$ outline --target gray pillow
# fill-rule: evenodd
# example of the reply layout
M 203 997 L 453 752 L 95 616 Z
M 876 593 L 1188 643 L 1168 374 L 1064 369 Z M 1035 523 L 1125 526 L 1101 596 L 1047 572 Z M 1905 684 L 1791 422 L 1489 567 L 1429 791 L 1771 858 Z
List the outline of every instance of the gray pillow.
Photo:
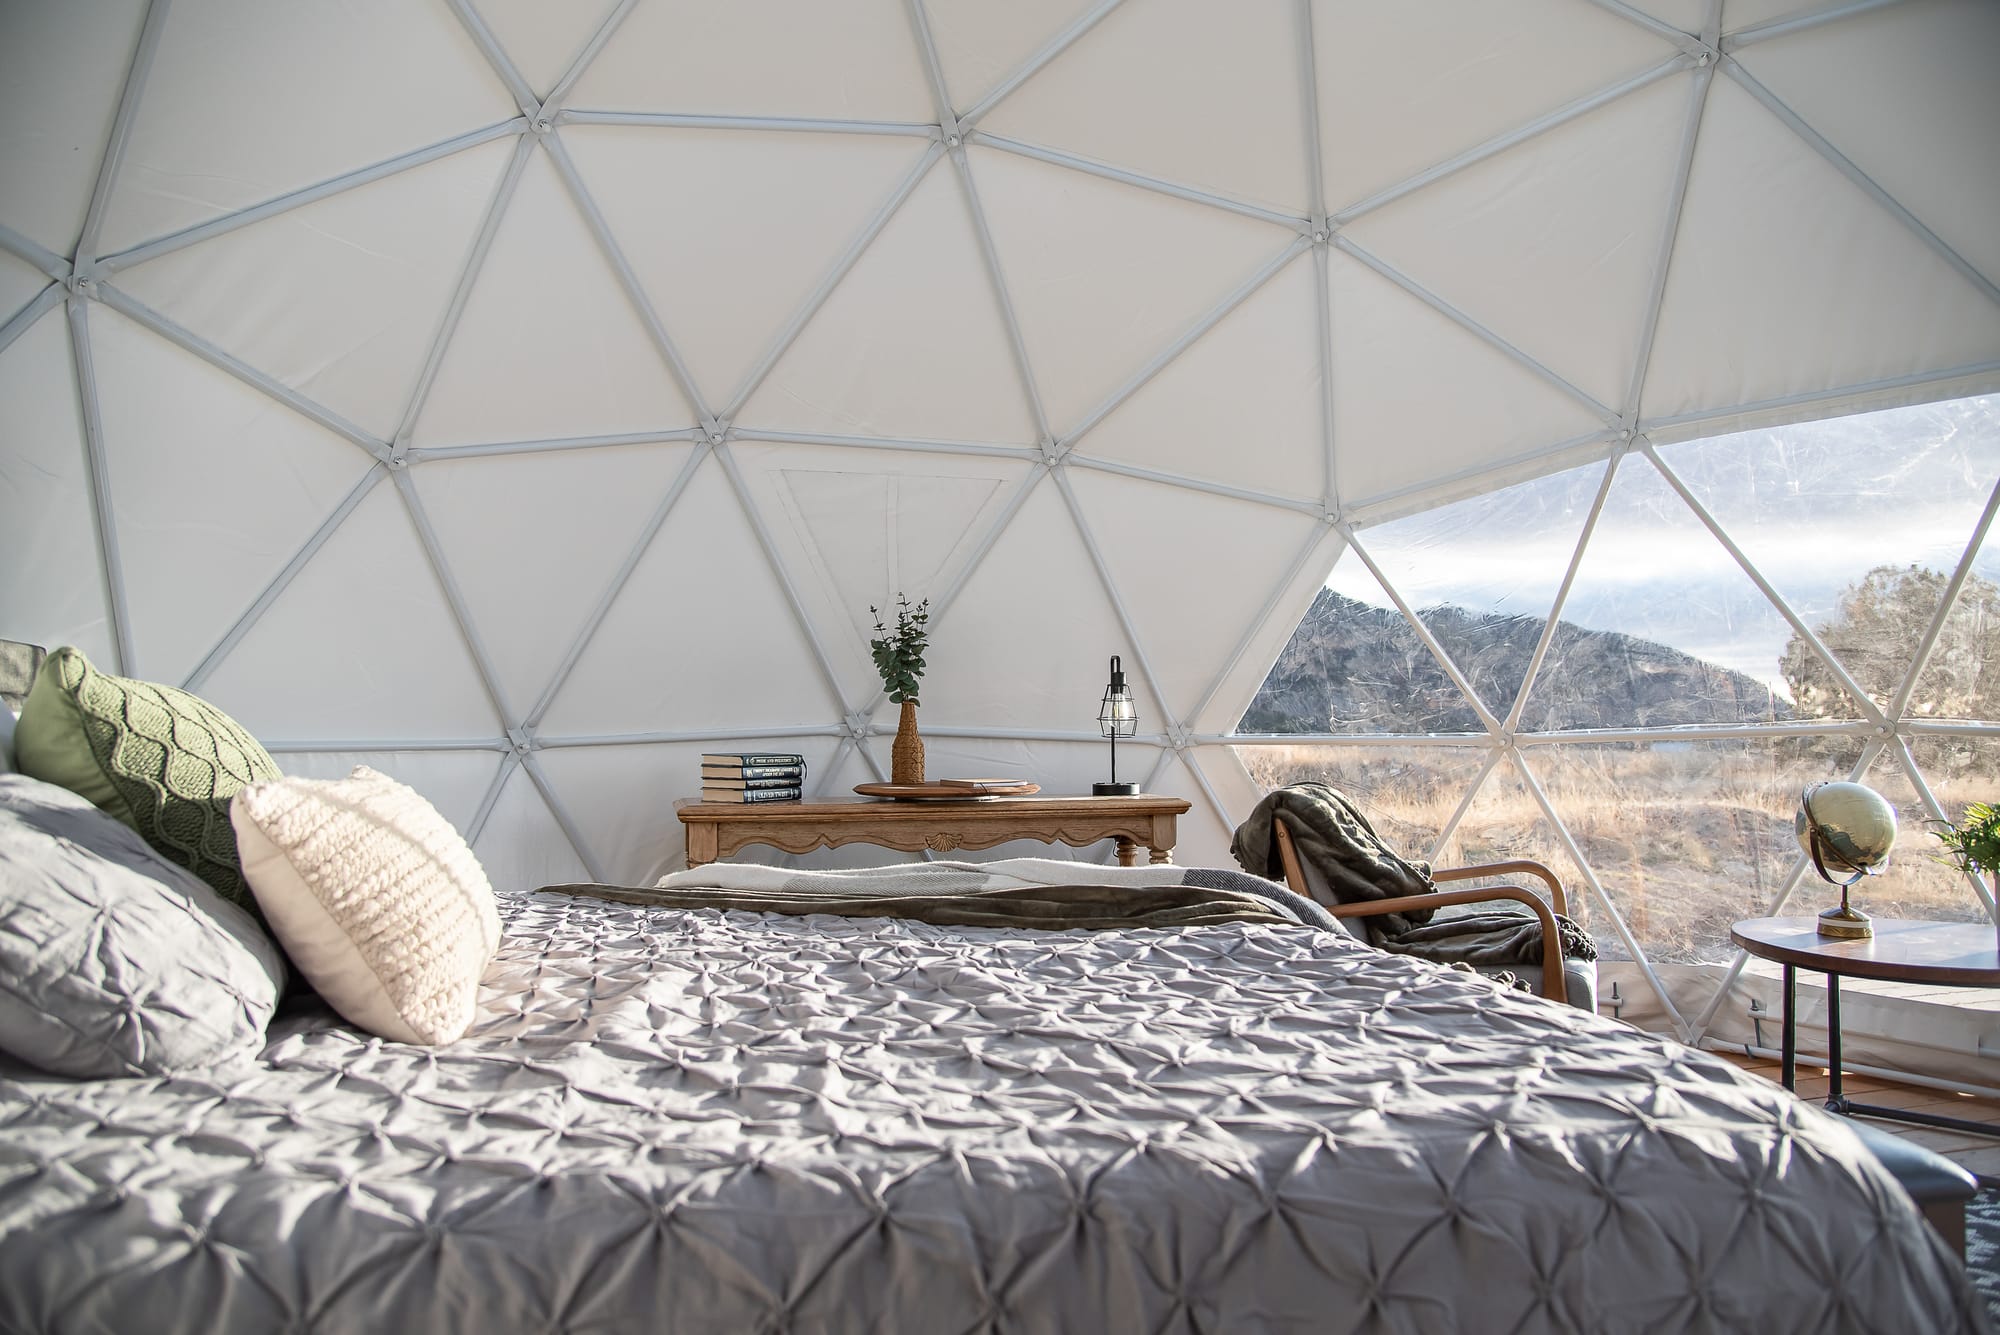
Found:
M 161 1075 L 224 1063 L 259 1053 L 286 976 L 282 953 L 252 918 L 190 873 L 160 857 L 132 829 L 65 789 L 17 774 L 0 776 L 0 1050 L 51 1072 L 86 1077 Z
M 16 718 L 11 709 L 4 704 L 0 704 L 0 776 L 16 772 L 14 757 L 13 735 Z

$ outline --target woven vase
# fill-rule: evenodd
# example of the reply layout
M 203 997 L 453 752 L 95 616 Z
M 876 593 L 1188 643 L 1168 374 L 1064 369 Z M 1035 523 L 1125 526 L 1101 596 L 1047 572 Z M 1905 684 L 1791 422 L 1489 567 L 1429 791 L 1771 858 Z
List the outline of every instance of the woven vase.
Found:
M 899 725 L 892 748 L 892 782 L 899 785 L 911 785 L 924 783 L 924 745 L 916 727 L 917 703 L 905 700 L 901 705 Z

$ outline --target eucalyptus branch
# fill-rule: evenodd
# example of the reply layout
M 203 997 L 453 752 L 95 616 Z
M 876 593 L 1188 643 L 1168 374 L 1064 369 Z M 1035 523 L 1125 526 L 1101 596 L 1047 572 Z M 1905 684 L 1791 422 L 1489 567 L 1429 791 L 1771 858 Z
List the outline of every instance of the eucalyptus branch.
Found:
M 890 702 L 919 704 L 919 685 L 925 669 L 924 653 L 927 647 L 928 597 L 912 606 L 904 595 L 898 594 L 898 609 L 893 630 L 884 624 L 881 611 L 870 605 L 878 637 L 870 641 L 871 654 Z

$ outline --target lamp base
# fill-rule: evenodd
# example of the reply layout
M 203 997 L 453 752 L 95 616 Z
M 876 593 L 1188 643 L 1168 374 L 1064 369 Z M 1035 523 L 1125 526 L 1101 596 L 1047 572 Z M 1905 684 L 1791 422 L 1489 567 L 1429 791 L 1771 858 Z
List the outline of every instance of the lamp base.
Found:
M 1140 790 L 1137 784 L 1126 782 L 1098 782 L 1093 784 L 1093 796 L 1131 796 L 1138 795 Z
M 1843 903 L 1840 907 L 1827 909 L 1819 916 L 1817 930 L 1820 936 L 1847 939 L 1867 939 L 1873 936 L 1872 923 L 1868 915 Z

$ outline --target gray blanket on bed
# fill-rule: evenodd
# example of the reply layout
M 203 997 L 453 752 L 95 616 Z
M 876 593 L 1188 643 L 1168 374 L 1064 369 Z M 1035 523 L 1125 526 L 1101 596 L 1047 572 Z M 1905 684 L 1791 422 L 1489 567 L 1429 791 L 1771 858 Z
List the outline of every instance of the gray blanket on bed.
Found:
M 280 1017 L 261 1056 L 228 1068 L 159 1079 L 68 1080 L 0 1063 L 0 1331 L 214 1335 L 406 1332 L 812 1332 L 816 1335 L 1492 1332 L 1866 1331 L 1969 1335 L 1979 1328 L 1964 1271 L 1842 1122 L 1709 1054 L 1326 932 L 1262 923 L 1079 932 L 934 926 L 909 920 L 664 909 L 572 895 L 500 895 L 504 936 L 467 1037 L 437 1049 L 380 1041 L 315 1010 Z
M 664 890 L 577 884 L 545 887 L 540 893 L 583 895 L 612 901 L 684 909 L 717 909 L 797 915 L 824 914 L 846 917 L 897 917 L 943 926 L 967 926 L 1051 930 L 1188 927 L 1236 922 L 1298 924 L 1298 918 L 1259 895 L 1193 886 L 1128 887 L 1104 885 L 983 888 L 932 894 L 870 894 L 859 890 L 831 895 L 756 889 Z
M 1230 851 L 1250 874 L 1282 881 L 1284 874 L 1272 827 L 1281 821 L 1289 831 L 1301 861 L 1320 875 L 1336 903 L 1347 904 L 1424 894 L 1436 890 L 1428 863 L 1407 861 L 1381 840 L 1364 814 L 1340 791 L 1322 783 L 1300 783 L 1268 793 L 1235 833 Z M 1491 965 L 1540 965 L 1545 946 L 1540 921 L 1526 911 L 1495 907 L 1438 915 L 1431 909 L 1356 918 L 1371 945 L 1445 964 Z M 1565 959 L 1596 960 L 1595 942 L 1568 917 L 1557 915 Z
M 749 864 L 710 864 L 664 877 L 649 891 L 567 886 L 552 889 L 672 907 L 909 918 L 941 925 L 967 925 L 1052 930 L 1193 926 L 1237 921 L 1281 923 L 1338 930 L 1338 924 L 1322 906 L 1271 881 L 1225 869 L 1160 865 L 1125 868 L 1041 857 L 982 862 L 935 861 L 831 871 L 809 871 Z

